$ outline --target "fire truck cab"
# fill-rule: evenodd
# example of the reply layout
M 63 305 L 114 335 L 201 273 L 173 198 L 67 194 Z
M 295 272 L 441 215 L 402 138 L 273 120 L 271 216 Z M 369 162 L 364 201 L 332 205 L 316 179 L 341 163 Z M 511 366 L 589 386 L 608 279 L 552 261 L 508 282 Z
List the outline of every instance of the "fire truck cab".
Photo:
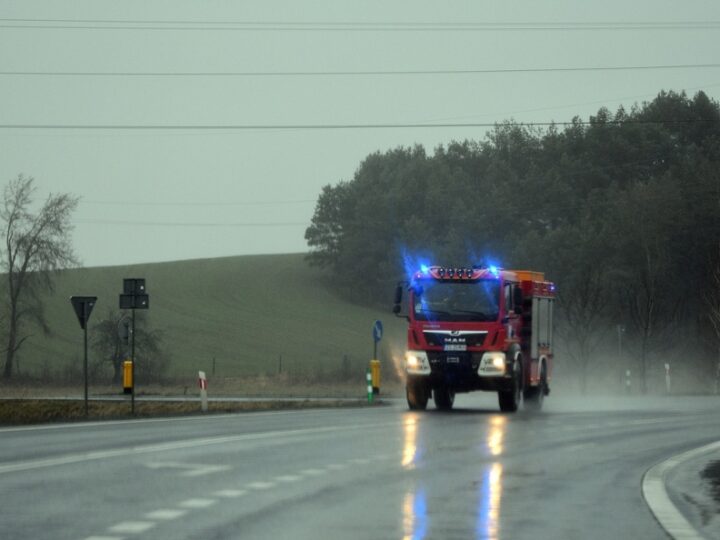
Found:
M 408 313 L 407 350 L 405 354 L 406 393 L 409 409 L 424 410 L 431 395 L 438 410 L 452 409 L 456 393 L 480 390 L 497 392 L 501 411 L 515 412 L 524 398 L 525 408 L 540 409 L 544 399 L 550 392 L 553 352 L 553 309 L 556 287 L 541 272 L 499 269 L 493 266 L 452 267 L 424 266 L 406 282 L 401 282 L 395 291 L 394 313 L 400 317 L 403 290 L 408 290 Z

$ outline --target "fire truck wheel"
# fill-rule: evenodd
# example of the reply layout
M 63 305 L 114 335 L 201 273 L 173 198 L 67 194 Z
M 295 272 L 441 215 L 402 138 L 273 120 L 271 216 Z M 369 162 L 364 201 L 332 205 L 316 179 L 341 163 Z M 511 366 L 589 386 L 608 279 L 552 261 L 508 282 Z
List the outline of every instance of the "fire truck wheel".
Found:
M 442 410 L 451 410 L 453 406 L 455 397 L 455 393 L 447 388 L 448 387 L 442 386 L 444 387 L 435 388 L 433 391 L 433 396 L 435 404 L 437 409 Z
M 498 391 L 499 405 L 501 412 L 516 412 L 518 409 L 521 396 L 520 383 L 520 373 L 516 372 L 511 390 L 503 391 Z
M 410 410 L 424 410 L 426 409 L 429 396 L 429 389 L 425 380 L 415 377 L 409 376 L 406 383 L 406 394 L 408 406 Z
M 546 392 L 546 375 L 545 368 L 543 365 L 540 383 L 537 387 L 531 387 L 524 391 L 523 396 L 526 410 L 537 411 L 541 410 Z

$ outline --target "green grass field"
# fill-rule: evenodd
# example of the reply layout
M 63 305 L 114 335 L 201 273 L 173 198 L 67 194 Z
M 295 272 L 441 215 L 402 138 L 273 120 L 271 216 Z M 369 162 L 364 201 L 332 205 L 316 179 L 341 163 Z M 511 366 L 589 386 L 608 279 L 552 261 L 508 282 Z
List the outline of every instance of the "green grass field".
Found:
M 145 278 L 150 300 L 147 323 L 150 328 L 164 331 L 163 348 L 171 359 L 167 375 L 172 378 L 194 380 L 200 368 L 211 374 L 215 358 L 215 377 L 238 377 L 277 374 L 280 356 L 284 373 L 320 377 L 343 373 L 353 378 L 362 376 L 373 351 L 372 324 L 375 319 L 382 319 L 386 333 L 379 350 L 385 373 L 393 373 L 391 357 L 402 350 L 405 334 L 404 320 L 394 317 L 390 311 L 393 291 L 388 291 L 388 310 L 382 311 L 349 303 L 334 293 L 322 272 L 306 265 L 303 254 L 281 255 L 244 256 L 128 266 L 89 268 L 64 271 L 56 278 L 56 292 L 46 300 L 47 318 L 53 334 L 45 337 L 39 329 L 32 329 L 33 335 L 20 351 L 20 372 L 27 375 L 60 378 L 66 373 L 81 372 L 83 335 L 69 300 L 70 295 L 98 296 L 98 301 L 90 320 L 88 338 L 92 340 L 93 325 L 106 317 L 110 309 L 117 311 L 123 278 Z M 100 361 L 91 349 L 90 363 Z

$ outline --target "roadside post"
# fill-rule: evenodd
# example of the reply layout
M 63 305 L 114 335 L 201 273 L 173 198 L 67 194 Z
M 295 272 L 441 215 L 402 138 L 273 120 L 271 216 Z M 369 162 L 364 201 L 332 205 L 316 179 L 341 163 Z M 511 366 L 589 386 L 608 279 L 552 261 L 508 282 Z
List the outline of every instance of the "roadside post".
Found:
M 372 381 L 371 370 L 367 369 L 366 373 L 367 391 L 367 395 L 368 403 L 372 403 L 373 401 L 373 392 Z
M 669 362 L 664 364 L 665 369 L 665 373 L 666 393 L 669 395 L 671 392 L 671 381 L 670 366 Z
M 129 309 L 132 311 L 131 326 L 131 356 L 130 360 L 131 364 L 130 372 L 131 386 L 131 414 L 135 415 L 135 309 L 149 309 L 149 296 L 147 293 L 144 278 L 127 278 L 123 280 L 123 292 L 119 296 L 119 305 L 120 309 Z
M 200 389 L 201 407 L 202 412 L 207 412 L 208 408 L 208 393 L 207 395 L 208 384 L 205 372 L 200 370 L 198 373 L 198 384 Z
M 625 373 L 625 389 L 627 394 L 631 394 L 631 370 L 627 369 Z
M 376 320 L 373 325 L 373 339 L 374 343 L 373 350 L 373 357 L 370 362 L 371 380 L 371 385 L 373 394 L 379 394 L 380 390 L 380 371 L 381 365 L 377 353 L 377 347 L 383 335 L 383 326 L 381 320 Z
M 89 416 L 88 401 L 88 357 L 87 334 L 87 323 L 93 308 L 97 300 L 96 296 L 71 296 L 71 303 L 80 323 L 81 328 L 84 332 L 84 405 L 85 415 Z

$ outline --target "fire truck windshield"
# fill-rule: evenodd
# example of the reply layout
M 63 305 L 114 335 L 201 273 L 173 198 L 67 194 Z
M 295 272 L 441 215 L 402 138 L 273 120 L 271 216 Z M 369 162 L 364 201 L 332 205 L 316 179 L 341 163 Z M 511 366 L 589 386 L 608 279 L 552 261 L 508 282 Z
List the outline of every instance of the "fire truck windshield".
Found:
M 424 280 L 418 283 L 419 287 L 415 287 L 414 304 L 413 308 L 415 319 L 419 320 L 442 321 L 493 321 L 497 319 L 499 314 L 500 282 L 496 280 L 483 280 L 475 282 L 445 282 L 430 280 Z

